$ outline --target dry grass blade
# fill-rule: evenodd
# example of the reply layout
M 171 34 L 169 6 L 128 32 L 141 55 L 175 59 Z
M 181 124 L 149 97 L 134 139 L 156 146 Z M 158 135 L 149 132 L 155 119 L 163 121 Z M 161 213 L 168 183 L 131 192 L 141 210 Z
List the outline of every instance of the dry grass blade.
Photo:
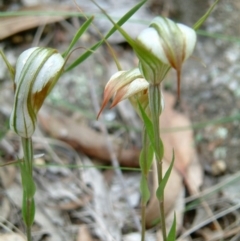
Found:
M 178 240 L 179 240 L 183 239 L 187 237 L 191 234 L 208 224 L 234 211 L 240 208 L 240 203 L 238 204 L 233 206 L 225 210 L 218 213 L 202 222 L 190 229 L 185 232 L 180 236 Z

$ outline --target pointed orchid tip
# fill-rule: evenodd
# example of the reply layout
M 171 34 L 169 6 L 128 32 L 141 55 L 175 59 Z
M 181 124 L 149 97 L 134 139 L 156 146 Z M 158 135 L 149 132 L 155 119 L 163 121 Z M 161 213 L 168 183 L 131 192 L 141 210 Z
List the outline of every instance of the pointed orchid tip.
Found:
M 114 102 L 110 105 L 110 109 L 114 108 L 118 103 L 119 102 L 115 102 L 114 104 Z
M 103 103 L 97 115 L 96 119 L 98 120 L 103 110 L 106 105 L 107 104 L 103 102 Z
M 104 93 L 103 101 L 99 112 L 98 111 L 97 120 L 101 114 L 103 110 L 107 104 L 111 97 L 112 96 L 111 91 L 108 90 L 108 87 L 106 87 Z
M 96 120 L 98 120 L 101 113 L 101 110 L 100 110 L 97 115 Z

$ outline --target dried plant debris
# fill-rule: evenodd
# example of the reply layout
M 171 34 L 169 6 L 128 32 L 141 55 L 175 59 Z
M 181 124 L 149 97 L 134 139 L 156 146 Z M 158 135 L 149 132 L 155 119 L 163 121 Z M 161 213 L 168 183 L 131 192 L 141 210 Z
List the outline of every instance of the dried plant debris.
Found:
M 67 17 L 65 16 L 58 16 L 52 15 L 53 11 L 62 12 L 66 12 L 70 11 L 70 8 L 66 6 L 54 5 L 36 5 L 38 6 L 34 6 L 22 8 L 16 13 L 27 12 L 31 14 L 31 12 L 35 11 L 40 13 L 39 15 L 12 16 L 6 17 L 2 17 L 0 23 L 0 40 L 2 40 L 11 36 L 17 33 L 44 25 L 60 21 L 65 19 Z M 44 15 L 42 14 L 41 13 L 44 13 Z M 49 14 L 46 13 L 49 12 Z

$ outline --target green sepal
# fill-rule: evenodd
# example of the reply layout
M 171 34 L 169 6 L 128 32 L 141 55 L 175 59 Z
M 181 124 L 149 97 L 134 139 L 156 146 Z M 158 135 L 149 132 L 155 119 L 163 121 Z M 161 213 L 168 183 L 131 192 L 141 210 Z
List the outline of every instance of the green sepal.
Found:
M 7 67 L 11 77 L 14 82 L 15 74 L 15 70 L 12 65 L 11 65 L 2 51 L 0 49 L 0 54 L 2 57 Z
M 158 190 L 157 188 L 156 195 L 159 201 L 163 201 L 164 194 L 164 190 L 165 188 L 171 173 L 174 163 L 175 156 L 174 155 L 174 151 L 173 153 L 172 160 L 169 167 L 164 176 L 161 182 L 160 184 L 159 182 Z
M 149 191 L 147 178 L 143 175 L 142 175 L 140 183 L 140 190 L 142 201 L 145 205 L 147 203 L 150 198 L 150 191 Z
M 175 241 L 176 239 L 176 215 L 174 211 L 174 219 L 170 230 L 167 237 L 167 241 Z
M 203 23 L 204 23 L 211 13 L 219 1 L 220 0 L 216 0 L 213 4 L 203 16 L 193 25 L 193 29 L 196 30 L 198 30 Z
M 90 18 L 85 22 L 84 23 L 79 29 L 73 38 L 67 50 L 63 53 L 62 52 L 62 57 L 65 58 L 70 52 L 73 47 L 82 35 L 88 28 L 92 22 L 94 18 L 94 16 L 93 16 Z
M 123 16 L 117 23 L 116 25 L 113 20 L 109 20 L 115 25 L 110 30 L 105 36 L 104 38 L 95 44 L 88 50 L 85 52 L 77 59 L 66 68 L 65 71 L 66 72 L 74 68 L 80 64 L 85 60 L 99 47 L 103 44 L 105 40 L 106 40 L 122 25 L 146 2 L 146 0 L 144 0 L 142 1 L 136 5 Z M 101 7 L 94 3 L 95 4 L 102 10 L 105 15 L 106 16 L 111 19 L 104 11 L 104 10 L 100 8 Z

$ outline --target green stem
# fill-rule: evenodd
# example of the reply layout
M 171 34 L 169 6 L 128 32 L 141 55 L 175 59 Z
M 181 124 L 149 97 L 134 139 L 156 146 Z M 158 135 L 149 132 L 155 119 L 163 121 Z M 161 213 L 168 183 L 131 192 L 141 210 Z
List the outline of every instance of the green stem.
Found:
M 148 175 L 148 169 L 147 160 L 148 156 L 147 154 L 148 146 L 148 142 L 146 129 L 147 128 L 143 127 L 142 141 L 143 145 L 142 149 L 143 153 L 143 157 L 144 161 L 141 163 L 140 161 L 140 165 L 142 174 L 147 181 Z M 146 224 L 146 207 L 147 201 L 142 198 L 141 205 L 141 222 L 142 226 L 141 233 L 141 241 L 143 241 L 145 240 Z
M 26 227 L 27 236 L 27 240 L 30 241 L 32 241 L 31 228 L 32 227 Z
M 142 225 L 141 234 L 141 241 L 145 241 L 146 224 L 145 219 L 146 221 L 146 204 L 142 199 L 141 204 L 141 227 Z
M 30 138 L 23 138 L 22 136 L 21 142 L 22 140 L 22 144 L 24 156 L 24 162 L 26 166 L 28 171 L 32 178 L 32 173 L 33 157 L 33 152 L 32 139 Z
M 159 118 L 162 111 L 161 100 L 161 95 L 160 84 L 150 84 L 149 89 L 149 102 L 151 113 L 153 126 L 154 134 L 154 140 L 156 161 L 158 178 L 158 182 L 159 186 L 162 181 L 163 177 L 162 163 L 163 153 L 163 148 L 161 143 L 160 132 L 160 122 Z M 167 236 L 165 219 L 164 204 L 164 194 L 159 200 L 160 218 L 162 231 L 163 239 L 165 241 L 167 240 Z
M 23 162 L 20 163 L 23 191 L 23 192 L 22 215 L 26 226 L 27 238 L 28 241 L 32 241 L 31 232 L 31 227 L 34 220 L 35 210 L 34 196 L 35 192 L 35 185 L 32 174 L 33 170 L 33 152 L 32 139 L 30 138 L 21 138 L 23 150 L 24 155 Z

